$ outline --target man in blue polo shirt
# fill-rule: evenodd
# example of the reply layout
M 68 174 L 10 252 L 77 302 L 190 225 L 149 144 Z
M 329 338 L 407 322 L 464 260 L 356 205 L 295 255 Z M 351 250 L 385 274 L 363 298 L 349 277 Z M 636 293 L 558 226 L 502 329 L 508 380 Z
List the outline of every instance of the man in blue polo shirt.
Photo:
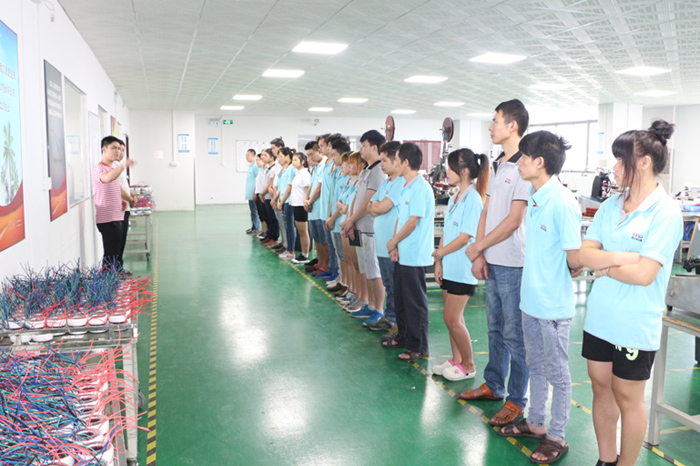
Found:
M 413 143 L 404 143 L 399 147 L 397 166 L 397 174 L 405 179 L 405 183 L 398 206 L 398 217 L 393 238 L 387 244 L 387 249 L 394 264 L 394 304 L 398 332 L 392 340 L 382 342 L 385 347 L 406 347 L 407 351 L 398 356 L 403 360 L 413 360 L 425 358 L 429 355 L 428 337 L 428 309 L 426 279 L 426 268 L 433 264 L 434 238 L 434 221 L 435 201 L 432 188 L 418 172 L 422 162 L 423 155 L 419 147 Z
M 571 380 L 568 364 L 568 351 L 570 326 L 575 310 L 572 275 L 581 273 L 579 261 L 581 213 L 574 195 L 560 183 L 558 176 L 566 159 L 565 151 L 571 148 L 564 139 L 547 131 L 537 131 L 524 137 L 519 145 L 522 155 L 517 163 L 522 179 L 531 182 L 532 187 L 526 215 L 526 251 L 522 280 L 520 305 L 527 364 L 530 376 L 530 404 L 528 416 L 516 424 L 502 427 L 498 434 L 507 437 L 536 437 L 541 439 L 541 445 L 530 455 L 534 463 L 550 463 L 559 459 L 570 449 L 564 439 L 571 406 Z M 550 428 L 545 428 L 546 406 L 550 384 L 553 388 Z

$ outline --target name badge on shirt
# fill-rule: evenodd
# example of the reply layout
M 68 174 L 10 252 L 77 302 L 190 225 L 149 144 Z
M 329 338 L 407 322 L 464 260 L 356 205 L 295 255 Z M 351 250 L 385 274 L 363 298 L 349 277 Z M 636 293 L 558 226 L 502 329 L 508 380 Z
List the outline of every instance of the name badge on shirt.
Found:
M 460 224 L 456 221 L 453 221 L 453 226 L 458 227 L 459 225 Z
M 541 230 L 542 230 L 546 232 L 547 230 L 547 226 L 543 224 L 541 224 L 541 228 L 540 226 Z
M 639 242 L 643 242 L 643 235 L 641 234 L 636 233 L 632 233 L 632 239 Z
M 513 181 L 509 178 L 505 178 L 505 183 L 510 184 L 511 184 L 511 181 Z

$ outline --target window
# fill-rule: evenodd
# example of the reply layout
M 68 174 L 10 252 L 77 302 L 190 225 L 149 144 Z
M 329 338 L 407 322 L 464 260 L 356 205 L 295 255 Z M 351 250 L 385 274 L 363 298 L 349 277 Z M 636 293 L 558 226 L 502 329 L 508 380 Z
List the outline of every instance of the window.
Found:
M 589 121 L 545 124 L 537 125 L 531 125 L 528 130 L 528 133 L 536 131 L 545 130 L 564 137 L 572 147 L 567 152 L 567 159 L 563 168 L 563 172 L 574 171 L 578 172 L 595 170 L 597 162 L 596 154 L 598 146 L 598 121 L 594 120 Z

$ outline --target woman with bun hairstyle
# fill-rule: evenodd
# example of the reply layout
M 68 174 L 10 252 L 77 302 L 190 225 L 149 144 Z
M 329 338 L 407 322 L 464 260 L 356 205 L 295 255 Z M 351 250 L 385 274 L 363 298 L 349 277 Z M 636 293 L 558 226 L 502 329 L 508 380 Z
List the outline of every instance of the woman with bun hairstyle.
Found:
M 667 139 L 673 134 L 673 125 L 658 119 L 649 129 L 628 131 L 617 137 L 611 148 L 616 160 L 613 171 L 622 192 L 609 198 L 601 205 L 588 229 L 579 254 L 581 264 L 594 270 L 596 277 L 587 304 L 582 353 L 587 362 L 593 390 L 593 419 L 599 453 L 598 466 L 631 466 L 635 464 L 645 436 L 647 421 L 644 393 L 656 352 L 659 348 L 666 291 L 673 263 L 673 257 L 682 235 L 682 217 L 679 207 L 666 193 L 656 177 L 666 166 L 668 159 Z M 616 444 L 617 422 L 621 416 L 621 441 L 619 457 Z
M 443 289 L 444 309 L 443 318 L 449 332 L 453 358 L 433 368 L 433 373 L 442 376 L 451 381 L 471 379 L 476 375 L 470 335 L 464 320 L 463 313 L 469 297 L 473 296 L 478 281 L 471 272 L 472 264 L 465 252 L 467 246 L 475 241 L 479 221 L 483 208 L 483 201 L 489 181 L 489 164 L 487 156 L 483 154 L 477 155 L 469 149 L 464 148 L 448 154 L 447 180 L 450 185 L 459 187 L 459 191 L 450 198 L 444 220 L 443 234 L 438 248 L 433 254 L 435 261 L 435 280 Z

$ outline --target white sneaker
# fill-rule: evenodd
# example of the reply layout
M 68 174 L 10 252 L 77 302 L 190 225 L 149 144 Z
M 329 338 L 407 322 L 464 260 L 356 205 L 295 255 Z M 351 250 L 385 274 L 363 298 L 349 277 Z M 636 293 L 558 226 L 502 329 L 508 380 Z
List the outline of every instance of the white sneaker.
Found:
M 288 251 L 288 252 L 281 254 L 278 257 L 282 260 L 290 260 L 295 258 L 295 257 L 294 253 Z
M 453 367 L 453 363 L 452 359 L 450 359 L 438 365 L 433 366 L 432 369 L 432 373 L 435 375 L 443 375 L 443 372 L 448 369 L 452 367 Z
M 460 365 L 455 365 L 450 368 L 443 371 L 443 377 L 450 381 L 459 381 L 464 380 L 471 379 L 475 377 L 475 372 L 464 372 Z
M 332 288 L 336 286 L 340 281 L 337 277 L 336 279 L 330 282 L 327 282 L 327 288 Z

